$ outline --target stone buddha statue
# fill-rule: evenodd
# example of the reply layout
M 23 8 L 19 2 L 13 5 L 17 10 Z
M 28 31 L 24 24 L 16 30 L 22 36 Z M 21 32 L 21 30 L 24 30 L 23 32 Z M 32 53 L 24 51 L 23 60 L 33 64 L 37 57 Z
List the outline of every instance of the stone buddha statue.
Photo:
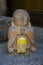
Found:
M 16 51 L 18 53 L 25 53 L 29 51 L 27 50 L 34 51 L 36 50 L 36 46 L 34 40 L 34 31 L 30 21 L 29 13 L 25 10 L 23 9 L 17 9 L 19 10 L 14 11 L 13 16 L 11 22 L 11 26 L 9 27 L 8 34 L 8 49 L 9 53 L 15 52 Z

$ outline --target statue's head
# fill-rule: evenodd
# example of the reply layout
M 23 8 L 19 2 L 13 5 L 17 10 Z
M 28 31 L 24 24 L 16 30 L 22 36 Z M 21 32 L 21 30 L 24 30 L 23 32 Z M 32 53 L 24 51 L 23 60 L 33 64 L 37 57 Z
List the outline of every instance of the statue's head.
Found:
M 27 24 L 28 24 L 30 19 L 29 15 L 27 11 L 23 9 L 19 9 L 17 10 L 13 13 L 13 16 L 12 21 L 15 25 L 20 26 L 27 26 Z

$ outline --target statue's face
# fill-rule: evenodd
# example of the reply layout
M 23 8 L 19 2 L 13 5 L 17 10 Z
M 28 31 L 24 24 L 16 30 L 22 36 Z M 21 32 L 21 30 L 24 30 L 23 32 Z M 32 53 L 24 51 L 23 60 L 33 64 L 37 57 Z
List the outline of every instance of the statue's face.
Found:
M 19 12 L 16 16 L 15 14 L 15 23 L 19 26 L 25 26 L 27 23 L 27 17 L 25 15 L 21 15 Z
M 21 11 L 21 12 L 18 11 L 14 16 L 14 23 L 18 26 L 26 26 L 28 23 L 28 18 L 25 13 Z

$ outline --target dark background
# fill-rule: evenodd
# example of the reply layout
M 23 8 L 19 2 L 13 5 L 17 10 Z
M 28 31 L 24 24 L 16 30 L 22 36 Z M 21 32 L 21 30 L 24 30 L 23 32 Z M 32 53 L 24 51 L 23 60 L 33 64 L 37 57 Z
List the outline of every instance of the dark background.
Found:
M 25 9 L 29 12 L 30 16 L 31 20 L 30 18 L 32 25 L 37 26 L 43 27 L 43 0 L 6 0 L 7 2 L 7 9 L 8 7 L 7 12 L 7 16 L 12 17 L 13 13 L 16 9 Z

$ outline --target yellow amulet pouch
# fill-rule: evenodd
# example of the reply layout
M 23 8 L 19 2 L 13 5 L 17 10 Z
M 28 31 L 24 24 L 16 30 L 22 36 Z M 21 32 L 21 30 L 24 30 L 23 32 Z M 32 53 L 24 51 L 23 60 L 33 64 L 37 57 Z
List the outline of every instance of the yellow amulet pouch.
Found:
M 21 53 L 26 52 L 26 48 L 27 42 L 26 38 L 23 36 L 21 36 L 17 38 L 17 43 L 16 41 L 17 45 L 17 53 Z

